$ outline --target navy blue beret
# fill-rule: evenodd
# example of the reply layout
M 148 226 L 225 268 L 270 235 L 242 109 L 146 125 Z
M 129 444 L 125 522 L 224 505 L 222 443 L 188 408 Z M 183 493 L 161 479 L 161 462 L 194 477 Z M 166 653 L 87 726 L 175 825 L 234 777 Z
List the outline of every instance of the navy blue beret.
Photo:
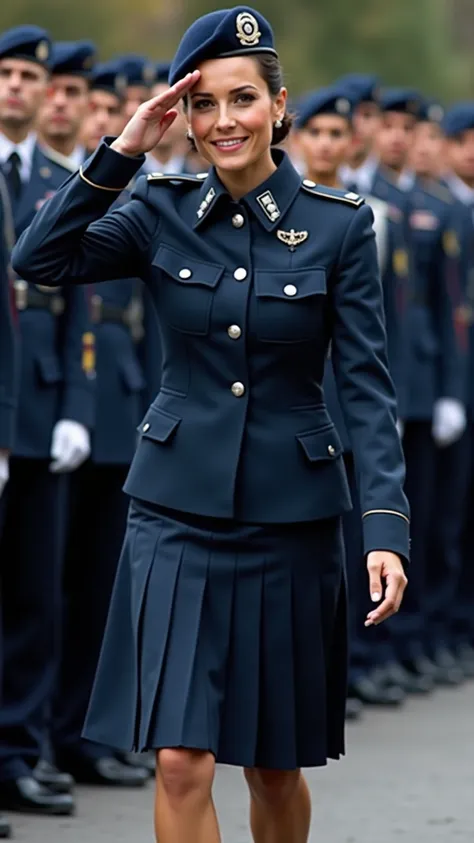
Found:
M 96 60 L 97 52 L 96 46 L 90 41 L 83 40 L 79 41 L 56 42 L 53 44 L 51 62 L 51 71 L 53 75 L 78 75 L 88 77 L 91 73 L 93 67 Z
M 374 75 L 370 74 L 351 73 L 342 77 L 337 81 L 337 85 L 346 91 L 346 95 L 350 98 L 354 106 L 364 102 L 373 102 L 378 103 L 380 91 L 378 78 Z
M 441 124 L 444 118 L 445 113 L 445 109 L 437 99 L 420 96 L 419 99 L 419 110 L 418 117 L 420 121 L 436 123 Z
M 169 76 L 170 72 L 171 64 L 170 62 L 159 62 L 155 64 L 155 72 L 156 78 L 155 83 L 164 84 L 168 84 Z
M 382 112 L 391 111 L 408 114 L 418 117 L 420 110 L 420 98 L 417 92 L 411 89 L 397 88 L 389 88 L 382 90 L 379 101 Z
M 448 137 L 454 137 L 466 130 L 474 129 L 474 100 L 458 103 L 446 112 L 442 126 L 445 133 Z
M 49 70 L 52 47 L 49 33 L 45 30 L 34 25 L 22 25 L 10 29 L 4 32 L 0 36 L 0 59 L 7 58 L 19 58 L 36 62 Z
M 196 69 L 201 62 L 218 58 L 265 53 L 276 56 L 272 27 L 261 14 L 247 6 L 237 6 L 232 9 L 225 9 L 212 12 L 197 19 L 184 34 L 171 65 L 169 78 L 170 86 L 190 72 Z
M 300 101 L 297 110 L 297 115 L 295 121 L 295 127 L 302 130 L 311 118 L 323 114 L 329 114 L 343 117 L 350 121 L 352 118 L 353 107 L 351 101 L 345 94 L 345 90 L 338 85 L 336 85 L 313 91 Z
M 121 63 L 111 59 L 110 61 L 97 64 L 93 70 L 90 79 L 90 84 L 91 90 L 102 90 L 113 94 L 121 99 L 125 97 L 127 84 L 126 78 L 123 74 L 122 70 Z
M 140 86 L 151 87 L 156 81 L 156 70 L 155 65 L 143 56 L 135 54 L 129 54 L 120 56 L 115 59 L 120 66 L 121 72 L 125 78 L 127 86 Z

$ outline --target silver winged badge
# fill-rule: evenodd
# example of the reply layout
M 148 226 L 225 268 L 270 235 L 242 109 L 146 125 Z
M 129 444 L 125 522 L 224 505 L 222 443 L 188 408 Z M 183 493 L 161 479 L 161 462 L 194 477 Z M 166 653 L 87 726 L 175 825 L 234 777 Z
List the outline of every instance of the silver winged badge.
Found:
M 293 229 L 289 230 L 291 231 L 277 230 L 276 234 L 279 240 L 284 243 L 288 247 L 291 252 L 295 251 L 296 247 L 305 242 L 308 237 L 308 231 L 300 231 L 298 232 Z

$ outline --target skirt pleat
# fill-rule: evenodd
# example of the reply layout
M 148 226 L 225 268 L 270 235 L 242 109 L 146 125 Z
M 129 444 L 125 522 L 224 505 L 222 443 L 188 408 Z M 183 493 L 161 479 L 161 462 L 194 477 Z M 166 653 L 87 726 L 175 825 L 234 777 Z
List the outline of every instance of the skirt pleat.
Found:
M 89 738 L 123 749 L 182 747 L 211 751 L 219 762 L 238 766 L 283 769 L 322 765 L 344 753 L 344 714 L 347 673 L 347 635 L 343 544 L 339 517 L 310 523 L 253 525 L 178 513 L 132 500 L 126 537 L 110 608 L 109 618 L 84 734 Z M 121 669 L 113 669 L 123 657 Z

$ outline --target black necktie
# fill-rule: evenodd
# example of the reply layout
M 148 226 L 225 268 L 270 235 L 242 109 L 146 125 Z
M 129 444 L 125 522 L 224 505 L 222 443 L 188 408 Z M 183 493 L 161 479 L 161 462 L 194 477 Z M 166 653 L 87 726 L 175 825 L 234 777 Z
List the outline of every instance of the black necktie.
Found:
M 20 174 L 20 167 L 21 161 L 18 152 L 13 151 L 8 159 L 8 167 L 6 173 L 6 178 L 11 195 L 14 200 L 18 200 L 21 192 L 22 184 Z

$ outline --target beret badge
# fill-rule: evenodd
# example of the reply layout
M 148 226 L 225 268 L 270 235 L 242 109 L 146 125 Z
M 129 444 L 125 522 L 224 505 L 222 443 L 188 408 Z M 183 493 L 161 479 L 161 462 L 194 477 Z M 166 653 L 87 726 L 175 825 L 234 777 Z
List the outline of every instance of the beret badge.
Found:
M 49 56 L 49 47 L 47 41 L 43 40 L 38 43 L 36 48 L 35 53 L 36 58 L 40 61 L 46 61 Z
M 251 47 L 258 45 L 261 37 L 261 33 L 258 27 L 258 23 L 255 17 L 249 13 L 245 12 L 238 15 L 236 21 L 236 36 L 242 45 Z

